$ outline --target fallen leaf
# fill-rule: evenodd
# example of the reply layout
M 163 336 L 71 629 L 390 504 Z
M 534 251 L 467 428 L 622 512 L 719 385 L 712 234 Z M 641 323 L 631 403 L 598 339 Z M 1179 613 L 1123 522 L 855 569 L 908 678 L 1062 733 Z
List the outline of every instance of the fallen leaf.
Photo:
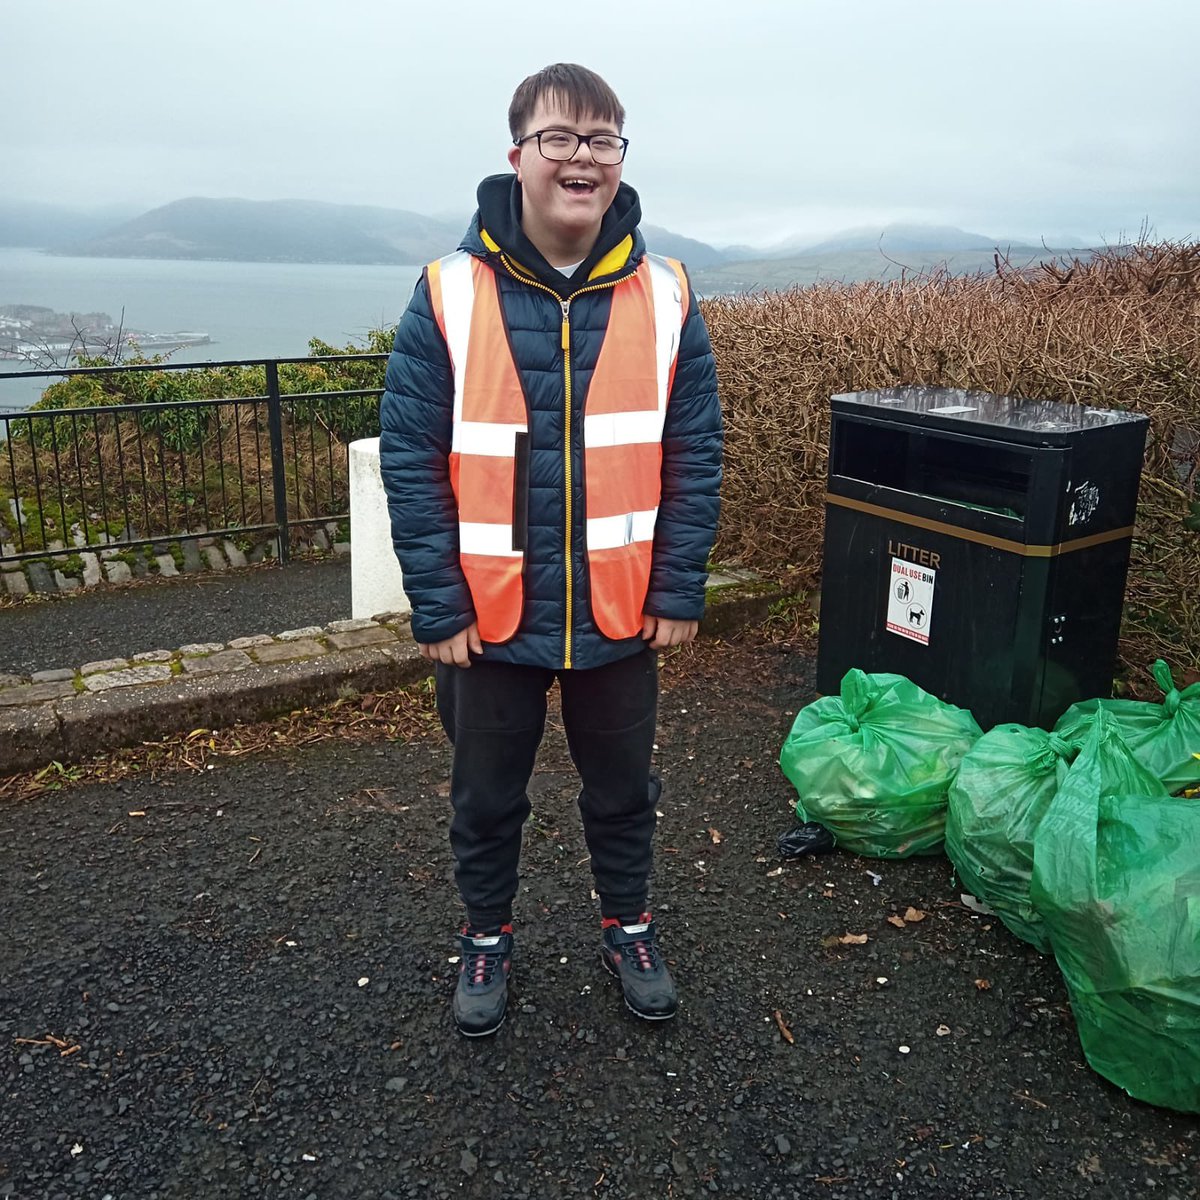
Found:
M 843 945 L 860 945 L 868 942 L 868 935 L 864 934 L 855 934 L 847 932 L 846 934 L 838 938 L 838 942 Z
M 773 1015 L 775 1022 L 783 1039 L 790 1044 L 794 1044 L 795 1038 L 783 1017 L 781 1010 L 775 1009 Z
M 946 1024 L 940 1024 L 935 1031 L 937 1037 L 944 1037 L 950 1035 L 951 1030 Z
M 145 811 L 141 810 L 132 810 L 134 811 L 129 811 L 128 816 L 131 817 L 139 817 L 137 818 L 145 817 Z
M 926 918 L 926 912 L 912 907 L 908 907 L 904 915 L 904 920 L 909 923 L 916 923 L 922 921 Z
M 777 867 L 765 873 L 767 877 L 777 877 L 783 874 L 783 867 Z
M 713 844 L 720 844 L 723 839 L 723 835 L 719 830 L 714 827 L 708 827 L 708 833 Z
M 889 924 L 902 929 L 906 927 L 906 923 L 904 919 L 894 914 L 888 916 L 886 919 Z
M 982 991 L 985 990 L 990 990 L 991 985 L 989 980 L 980 978 L 974 980 L 974 984 L 977 989 Z

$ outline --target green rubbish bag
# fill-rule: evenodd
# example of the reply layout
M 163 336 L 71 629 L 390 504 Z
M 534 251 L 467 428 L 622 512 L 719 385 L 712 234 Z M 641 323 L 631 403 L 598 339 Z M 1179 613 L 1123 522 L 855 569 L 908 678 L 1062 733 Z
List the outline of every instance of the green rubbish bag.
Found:
M 1160 782 L 1134 759 L 1113 721 L 1100 709 L 1079 754 L 1036 833 L 1031 894 L 1065 978 L 1084 1053 L 1092 1068 L 1137 1099 L 1186 1112 L 1200 1112 L 1200 801 L 1170 796 Z
M 1055 724 L 1055 731 L 1068 740 L 1080 740 L 1094 722 L 1096 712 L 1102 710 L 1116 722 L 1125 743 L 1139 761 L 1163 782 L 1168 792 L 1174 794 L 1200 781 L 1200 761 L 1194 756 L 1200 753 L 1200 682 L 1180 690 L 1175 687 L 1170 667 L 1162 659 L 1153 663 L 1152 672 L 1164 695 L 1163 703 L 1122 700 L 1087 700 L 1071 706 Z
M 982 733 L 971 713 L 935 698 L 901 675 L 883 673 L 870 675 L 853 668 L 842 679 L 840 695 L 822 697 L 799 712 L 781 750 L 780 767 L 800 795 L 795 808 L 800 821 L 816 821 L 831 831 L 840 847 L 864 855 L 887 858 L 936 853 L 943 847 L 948 787 L 963 756 Z
M 989 905 L 1012 932 L 1044 953 L 1051 949 L 1042 921 L 1030 902 L 1030 889 L 1036 832 L 1065 776 L 1079 746 L 1041 729 L 1003 723 L 986 732 L 967 752 L 949 789 L 945 847 L 965 889 Z

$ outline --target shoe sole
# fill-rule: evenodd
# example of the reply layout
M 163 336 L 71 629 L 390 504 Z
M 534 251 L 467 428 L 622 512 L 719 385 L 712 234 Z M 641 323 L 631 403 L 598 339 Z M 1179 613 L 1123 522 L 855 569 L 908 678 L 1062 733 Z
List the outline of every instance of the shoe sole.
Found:
M 676 1016 L 677 1008 L 667 1013 L 649 1013 L 639 1010 L 631 1005 L 622 988 L 622 997 L 628 1010 L 640 1019 L 653 1022 L 669 1020 Z M 600 956 L 602 964 L 610 975 L 620 983 L 620 978 L 619 974 L 609 961 L 605 953 L 601 951 Z
M 494 1026 L 485 1030 L 469 1030 L 464 1028 L 456 1022 L 456 1030 L 463 1036 L 469 1038 L 480 1038 L 494 1035 L 503 1025 L 505 1019 L 503 1016 L 500 1021 Z

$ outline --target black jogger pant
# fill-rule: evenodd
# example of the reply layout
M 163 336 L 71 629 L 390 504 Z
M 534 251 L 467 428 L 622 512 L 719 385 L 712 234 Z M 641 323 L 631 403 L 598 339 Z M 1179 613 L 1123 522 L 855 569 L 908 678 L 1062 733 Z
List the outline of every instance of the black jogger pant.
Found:
M 548 692 L 556 676 L 559 680 L 563 721 L 570 752 L 583 784 L 578 801 L 603 917 L 636 915 L 645 910 L 659 787 L 649 776 L 657 709 L 657 653 L 648 649 L 599 668 L 554 670 L 521 665 L 475 661 L 469 668 L 436 665 L 438 713 L 454 748 L 451 796 L 454 813 L 449 831 L 456 877 L 472 929 L 490 929 L 510 921 L 517 888 L 522 828 L 531 810 L 526 791 L 544 729 Z

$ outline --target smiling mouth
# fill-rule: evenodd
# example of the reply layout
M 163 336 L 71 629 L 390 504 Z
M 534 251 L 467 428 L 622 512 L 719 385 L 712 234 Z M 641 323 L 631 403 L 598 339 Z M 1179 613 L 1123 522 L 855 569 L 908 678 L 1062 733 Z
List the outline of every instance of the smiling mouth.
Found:
M 560 185 L 566 190 L 575 194 L 589 194 L 595 190 L 597 185 L 593 182 L 582 178 L 569 178 L 563 180 Z

